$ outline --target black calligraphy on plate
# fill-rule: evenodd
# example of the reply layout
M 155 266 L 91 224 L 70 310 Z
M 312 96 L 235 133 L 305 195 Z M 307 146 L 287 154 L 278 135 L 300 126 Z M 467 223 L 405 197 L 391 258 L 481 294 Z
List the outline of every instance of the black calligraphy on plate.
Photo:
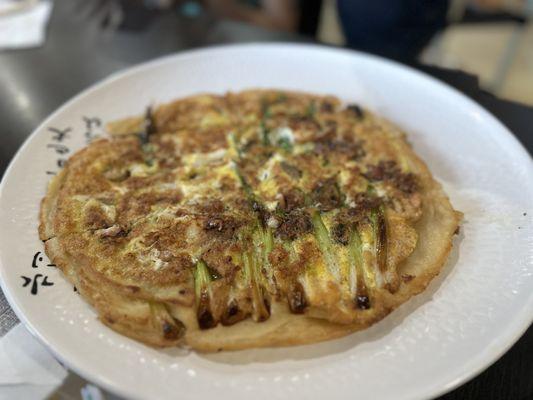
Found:
M 52 286 L 55 284 L 50 281 L 48 275 L 46 275 L 46 268 L 51 267 L 56 267 L 55 264 L 45 262 L 45 258 L 42 252 L 39 251 L 34 254 L 31 265 L 32 272 L 29 276 L 21 275 L 22 283 L 22 287 L 28 287 L 32 295 L 37 295 L 40 287 Z
M 50 127 L 46 130 L 50 133 L 50 142 L 46 146 L 49 151 L 53 151 L 56 157 L 56 166 L 60 169 L 64 167 L 66 163 L 68 155 L 71 150 L 66 144 L 66 143 L 71 136 L 72 128 L 68 127 L 64 128 Z M 47 175 L 56 175 L 58 171 L 48 170 L 46 172 Z
M 54 154 L 57 170 L 47 170 L 46 175 L 56 175 L 60 170 L 66 166 L 68 158 L 71 152 L 68 142 L 73 132 L 72 127 L 66 127 L 62 128 L 56 127 L 48 127 L 49 141 L 46 146 L 46 149 Z M 29 276 L 21 275 L 22 283 L 22 287 L 29 288 L 31 294 L 36 296 L 39 292 L 39 288 L 55 285 L 46 274 L 45 267 L 56 267 L 56 265 L 44 262 L 45 258 L 42 252 L 39 251 L 34 254 L 31 265 L 33 273 Z M 95 116 L 82 116 L 82 120 L 84 125 L 84 137 L 87 144 L 100 137 L 105 135 L 104 125 L 101 119 Z M 74 292 L 79 292 L 75 286 L 73 288 Z M 39 270 L 42 266 L 43 270 Z
M 71 148 L 68 146 L 68 142 L 73 133 L 73 129 L 70 127 L 58 128 L 60 127 L 48 127 L 46 131 L 50 134 L 49 141 L 46 146 L 47 150 L 53 153 L 56 157 L 55 162 L 57 169 L 51 169 L 46 171 L 46 175 L 56 175 L 66 164 L 71 152 Z M 96 116 L 82 116 L 82 121 L 84 126 L 83 133 L 87 145 L 96 139 L 105 135 L 104 124 L 100 118 Z
M 102 136 L 104 132 L 103 131 L 103 123 L 99 117 L 91 117 L 83 116 L 83 120 L 85 125 L 85 132 L 84 134 L 87 144 L 91 143 L 94 140 Z

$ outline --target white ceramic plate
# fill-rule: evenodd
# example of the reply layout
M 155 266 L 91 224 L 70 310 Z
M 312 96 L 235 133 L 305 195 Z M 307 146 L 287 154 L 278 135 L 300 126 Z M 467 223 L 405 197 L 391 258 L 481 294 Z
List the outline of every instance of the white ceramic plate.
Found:
M 533 314 L 533 169 L 531 159 L 510 132 L 485 110 L 456 91 L 424 75 L 388 61 L 348 51 L 312 46 L 271 44 L 222 47 L 184 53 L 145 64 L 116 75 L 80 94 L 48 118 L 31 136 L 12 163 L 2 182 L 0 196 L 0 269 L 3 290 L 20 319 L 64 363 L 83 376 L 115 393 L 134 398 L 206 398 L 213 395 L 221 399 L 300 399 L 316 398 L 405 399 L 434 397 L 453 388 L 486 368 L 513 344 L 530 324 Z M 334 341 L 306 346 L 204 355 L 177 350 L 156 350 L 119 335 L 98 322 L 93 312 L 44 256 L 37 232 L 38 209 L 51 173 L 58 171 L 58 161 L 84 146 L 88 137 L 102 132 L 98 123 L 144 112 L 145 106 L 200 92 L 224 92 L 253 87 L 282 88 L 336 95 L 347 101 L 359 103 L 401 125 L 409 134 L 409 139 L 450 195 L 453 205 L 465 213 L 465 221 L 443 273 L 424 292 L 368 330 Z

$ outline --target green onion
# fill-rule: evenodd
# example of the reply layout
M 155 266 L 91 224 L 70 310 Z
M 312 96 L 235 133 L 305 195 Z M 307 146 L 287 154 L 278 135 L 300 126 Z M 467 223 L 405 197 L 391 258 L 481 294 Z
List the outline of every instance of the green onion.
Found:
M 376 264 L 379 271 L 384 275 L 387 288 L 392 293 L 396 291 L 400 284 L 399 277 L 394 265 L 389 266 L 387 262 L 387 254 L 388 240 L 387 225 L 385 211 L 385 207 L 381 204 L 380 206 L 371 211 L 371 215 L 370 217 L 374 240 L 374 252 L 376 259 Z
M 311 101 L 311 102 L 308 106 L 306 110 L 306 116 L 308 117 L 312 117 L 315 115 L 316 111 L 316 106 L 314 101 Z
M 264 120 L 263 119 L 260 123 L 260 134 L 263 146 L 268 146 L 272 143 L 270 143 L 269 132 L 267 128 L 266 127 Z
M 288 153 L 291 153 L 293 150 L 293 145 L 290 140 L 290 139 L 283 137 L 278 139 L 277 144 L 281 149 Z
M 230 147 L 236 154 L 238 158 L 238 159 L 242 159 L 242 150 L 239 146 L 235 134 L 232 132 L 228 134 L 228 139 Z
M 370 301 L 366 283 L 365 282 L 365 271 L 361 238 L 355 226 L 351 236 L 349 244 L 349 253 L 350 261 L 354 264 L 351 270 L 352 276 L 352 291 L 355 295 L 354 300 L 355 305 L 359 308 L 364 309 L 370 308 Z M 372 276 L 368 280 L 371 282 L 375 281 L 372 271 L 368 269 L 368 273 Z
M 195 290 L 196 297 L 197 315 L 198 323 L 201 329 L 207 329 L 216 326 L 217 322 L 213 316 L 210 305 L 210 291 L 211 275 L 206 264 L 203 260 L 199 260 L 196 264 L 194 272 Z
M 174 340 L 179 339 L 182 335 L 184 331 L 184 327 L 182 323 L 178 320 L 172 317 L 167 308 L 163 303 L 150 302 L 149 304 L 154 323 L 156 327 L 161 329 L 163 337 L 168 340 Z
M 384 213 L 384 208 L 381 204 L 381 206 L 377 207 L 371 211 L 370 218 L 372 227 L 374 242 L 374 248 L 376 260 L 377 265 L 380 272 L 385 273 L 387 266 L 387 234 L 386 223 Z
M 337 260 L 334 253 L 333 244 L 330 238 L 329 233 L 321 218 L 320 212 L 314 211 L 311 216 L 311 218 L 314 228 L 315 236 L 317 240 L 318 244 L 320 250 L 323 255 L 327 265 L 330 271 L 337 280 L 339 280 L 339 269 L 338 265 Z
M 253 252 L 247 252 L 243 255 L 244 271 L 244 277 L 251 289 L 252 295 L 253 314 L 252 315 L 254 320 L 260 322 L 264 321 L 270 317 L 270 312 L 264 295 L 264 291 L 261 282 L 261 260 L 257 258 Z

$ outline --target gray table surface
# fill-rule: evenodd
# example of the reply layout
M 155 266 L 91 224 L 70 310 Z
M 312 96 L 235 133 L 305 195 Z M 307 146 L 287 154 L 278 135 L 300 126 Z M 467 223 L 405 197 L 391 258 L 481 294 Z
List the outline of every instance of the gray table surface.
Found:
M 99 19 L 89 15 L 87 4 L 90 0 L 56 0 L 48 29 L 46 43 L 42 47 L 29 50 L 12 50 L 0 52 L 0 118 L 1 122 L 0 173 L 2 177 L 8 163 L 24 140 L 45 118 L 73 95 L 114 72 L 140 62 L 177 51 L 200 46 L 251 41 L 308 41 L 301 36 L 264 30 L 239 23 L 218 20 L 205 13 L 191 19 L 175 11 L 158 14 L 149 26 L 141 31 L 102 30 Z M 533 332 L 531 327 L 524 337 L 498 362 L 477 378 L 441 398 L 446 400 L 465 399 L 533 399 Z M 0 338 L 19 322 L 0 290 Z M 494 112 L 507 106 L 507 111 L 524 119 L 533 116 L 510 106 L 491 99 L 492 103 L 485 105 Z M 530 141 L 531 137 L 522 136 L 523 142 Z M 466 84 L 459 78 L 458 88 Z M 450 84 L 458 77 L 453 75 Z

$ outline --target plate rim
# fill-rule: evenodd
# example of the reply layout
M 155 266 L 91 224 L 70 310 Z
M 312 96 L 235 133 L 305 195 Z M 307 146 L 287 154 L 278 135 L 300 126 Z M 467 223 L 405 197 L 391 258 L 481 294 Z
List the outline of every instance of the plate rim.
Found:
M 193 57 L 201 57 L 204 53 L 223 52 L 229 50 L 260 49 L 291 48 L 296 51 L 300 49 L 329 52 L 370 59 L 403 71 L 419 80 L 424 80 L 461 99 L 481 113 L 481 117 L 498 127 L 501 132 L 497 135 L 504 139 L 512 152 L 530 163 L 528 174 L 533 176 L 533 158 L 513 133 L 495 116 L 480 104 L 452 86 L 424 72 L 392 60 L 359 51 L 319 44 L 280 42 L 250 42 L 252 43 L 214 45 L 172 53 L 116 71 L 90 85 L 66 101 L 42 121 L 27 137 L 9 163 L 0 182 L 0 197 L 4 189 L 5 183 L 18 159 L 35 136 L 51 121 L 80 99 L 105 86 L 126 77 L 178 59 Z M 527 303 L 515 316 L 512 324 L 508 324 L 504 332 L 494 339 L 492 345 L 463 365 L 457 376 L 446 383 L 433 384 L 433 391 L 413 390 L 407 398 L 434 398 L 444 394 L 475 378 L 498 360 L 518 341 L 533 322 L 533 291 Z M 49 350 L 53 355 L 70 369 L 91 382 L 95 383 L 111 393 L 127 398 L 140 398 L 139 394 L 131 392 L 101 374 L 84 369 L 83 362 L 79 357 L 62 356 L 65 351 L 52 343 L 32 323 L 20 309 L 16 299 L 6 285 L 4 278 L 5 270 L 0 257 L 0 286 L 9 304 L 19 319 L 33 336 Z

